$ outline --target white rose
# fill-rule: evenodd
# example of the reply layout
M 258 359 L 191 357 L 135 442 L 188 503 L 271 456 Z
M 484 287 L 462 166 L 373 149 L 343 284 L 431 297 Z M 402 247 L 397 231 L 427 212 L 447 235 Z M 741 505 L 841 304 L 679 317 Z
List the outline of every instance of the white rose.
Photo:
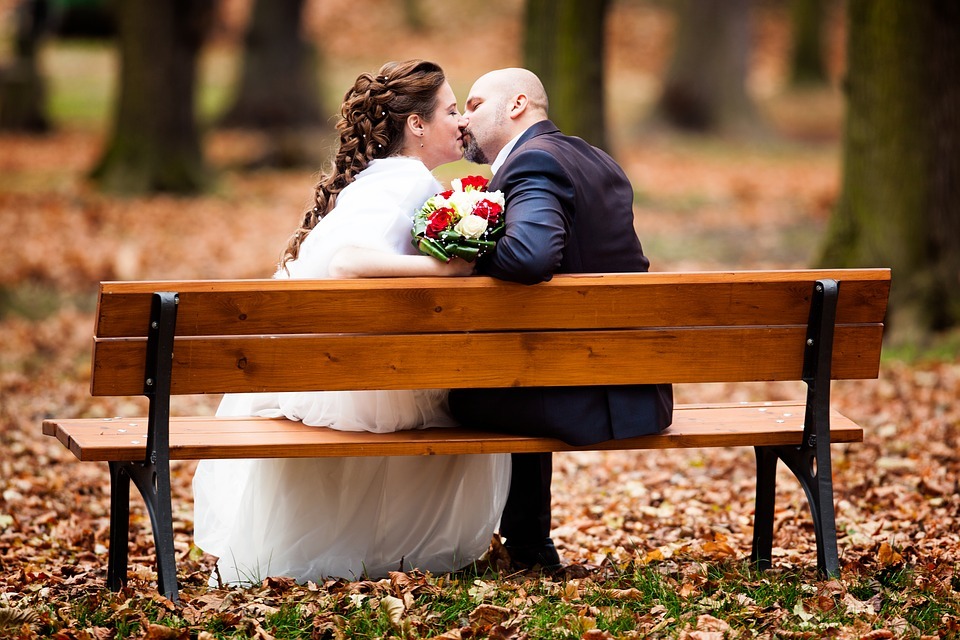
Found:
M 475 192 L 454 192 L 448 200 L 447 204 L 456 211 L 458 216 L 462 216 L 469 215 L 477 201 Z
M 460 219 L 458 223 L 455 225 L 454 230 L 466 238 L 477 239 L 486 231 L 488 224 L 487 220 L 479 216 L 473 215 L 467 215 Z

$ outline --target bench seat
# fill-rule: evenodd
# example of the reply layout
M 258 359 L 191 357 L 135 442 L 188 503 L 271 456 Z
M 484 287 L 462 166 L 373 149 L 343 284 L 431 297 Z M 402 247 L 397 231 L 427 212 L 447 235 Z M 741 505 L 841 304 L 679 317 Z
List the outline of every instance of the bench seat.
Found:
M 258 418 L 174 417 L 170 419 L 170 460 L 196 460 L 220 458 L 270 458 L 470 454 L 651 449 L 746 446 L 795 446 L 802 443 L 805 404 L 792 402 L 765 402 L 761 403 L 677 405 L 673 425 L 660 434 L 610 441 L 578 448 L 555 439 L 509 435 L 458 428 L 438 428 L 379 434 L 364 432 L 346 432 L 310 426 L 284 419 Z M 145 457 L 148 418 L 48 420 L 43 422 L 43 434 L 55 437 L 81 461 L 141 461 Z M 831 410 L 831 443 L 862 442 L 863 429 L 838 412 Z

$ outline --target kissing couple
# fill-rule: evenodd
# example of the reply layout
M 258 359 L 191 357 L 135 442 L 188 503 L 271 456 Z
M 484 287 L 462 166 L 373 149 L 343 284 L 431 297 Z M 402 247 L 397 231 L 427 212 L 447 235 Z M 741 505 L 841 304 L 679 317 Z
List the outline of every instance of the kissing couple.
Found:
M 414 60 L 386 63 L 377 73 L 362 73 L 344 95 L 337 124 L 339 143 L 330 168 L 321 174 L 312 202 L 283 252 L 275 278 L 344 278 L 482 274 L 533 286 L 558 273 L 646 272 L 649 266 L 634 228 L 632 186 L 623 171 L 609 155 L 576 137 L 565 136 L 548 118 L 548 96 L 536 74 L 517 67 L 492 71 L 475 80 L 462 111 L 441 67 L 429 61 Z M 391 571 L 449 572 L 471 565 L 488 550 L 493 534 L 498 531 L 515 567 L 555 570 L 563 566 L 551 536 L 551 453 L 363 458 L 208 460 L 199 462 L 194 479 L 196 546 L 217 557 L 217 572 L 224 583 L 257 583 L 271 575 L 318 582 L 327 577 L 379 578 Z M 328 391 L 224 395 L 216 415 L 281 417 L 340 430 L 380 432 L 460 425 L 486 430 L 554 437 L 577 446 L 659 432 L 671 423 L 673 402 L 671 385 L 436 390 Z M 490 189 L 503 192 L 505 230 L 495 247 L 472 263 L 455 257 L 447 262 L 419 253 L 410 240 L 413 217 L 427 199 L 444 190 L 431 170 L 462 158 L 491 167 Z

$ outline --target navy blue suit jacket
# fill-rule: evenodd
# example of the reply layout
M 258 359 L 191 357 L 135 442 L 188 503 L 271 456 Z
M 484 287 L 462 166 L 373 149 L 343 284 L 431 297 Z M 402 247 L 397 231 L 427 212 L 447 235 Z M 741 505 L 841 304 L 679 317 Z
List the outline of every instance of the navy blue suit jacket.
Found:
M 618 164 L 607 154 L 576 137 L 565 136 L 548 120 L 533 125 L 523 134 L 489 185 L 490 190 L 502 190 L 506 200 L 506 231 L 494 250 L 478 262 L 478 272 L 506 280 L 532 285 L 551 279 L 554 273 L 646 272 L 649 266 L 634 228 L 632 185 Z M 631 386 L 564 387 L 453 390 L 450 395 L 451 411 L 462 424 L 507 432 L 556 437 L 572 444 L 582 445 L 658 432 L 669 426 L 672 419 L 673 398 L 671 385 L 635 385 Z

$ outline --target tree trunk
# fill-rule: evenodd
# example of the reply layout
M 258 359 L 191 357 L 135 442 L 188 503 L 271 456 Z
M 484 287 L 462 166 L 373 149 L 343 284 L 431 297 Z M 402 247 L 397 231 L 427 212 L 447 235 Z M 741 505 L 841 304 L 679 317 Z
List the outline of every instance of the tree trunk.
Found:
M 892 268 L 893 280 L 888 321 L 891 338 L 897 342 L 921 340 L 932 332 L 960 324 L 960 37 L 960 5 L 953 0 L 906 2 L 899 0 L 850 0 L 848 7 L 847 93 L 842 194 L 831 221 L 821 263 L 830 266 L 882 266 Z
M 209 172 L 203 158 L 195 110 L 195 91 L 198 53 L 212 22 L 214 0 L 171 0 L 160 2 L 145 0 L 125 0 L 116 4 L 121 62 L 119 96 L 112 137 L 102 158 L 91 176 L 106 190 L 128 193 L 143 193 L 161 191 L 188 193 L 201 191 L 209 182 Z
M 419 32 L 423 31 L 426 27 L 426 21 L 423 15 L 423 10 L 418 0 L 403 0 L 403 7 L 404 19 L 407 26 L 412 30 Z
M 322 121 L 320 105 L 320 91 L 317 76 L 317 61 L 315 48 L 301 36 L 301 28 L 304 0 L 257 0 L 254 4 L 245 39 L 243 67 L 238 93 L 233 105 L 221 121 L 222 126 L 262 129 L 293 128 L 318 125 Z
M 791 21 L 793 38 L 790 61 L 790 81 L 793 86 L 809 86 L 826 85 L 828 78 L 824 56 L 824 47 L 823 30 L 825 11 L 825 0 L 792 0 L 792 10 Z
M 525 65 L 542 79 L 550 101 L 550 117 L 566 134 L 579 136 L 599 147 L 607 147 L 605 117 L 604 82 L 604 26 L 609 0 L 527 0 L 525 18 Z
M 0 70 L 0 129 L 41 133 L 49 130 L 50 125 L 45 108 L 45 83 L 39 69 L 37 56 L 44 29 L 48 11 L 47 0 L 24 0 L 15 9 L 15 41 L 13 61 L 9 67 Z
M 670 126 L 691 132 L 746 134 L 758 132 L 761 128 L 757 112 L 747 93 L 747 79 L 751 46 L 750 25 L 751 0 L 681 0 L 678 5 L 675 47 L 655 115 Z

